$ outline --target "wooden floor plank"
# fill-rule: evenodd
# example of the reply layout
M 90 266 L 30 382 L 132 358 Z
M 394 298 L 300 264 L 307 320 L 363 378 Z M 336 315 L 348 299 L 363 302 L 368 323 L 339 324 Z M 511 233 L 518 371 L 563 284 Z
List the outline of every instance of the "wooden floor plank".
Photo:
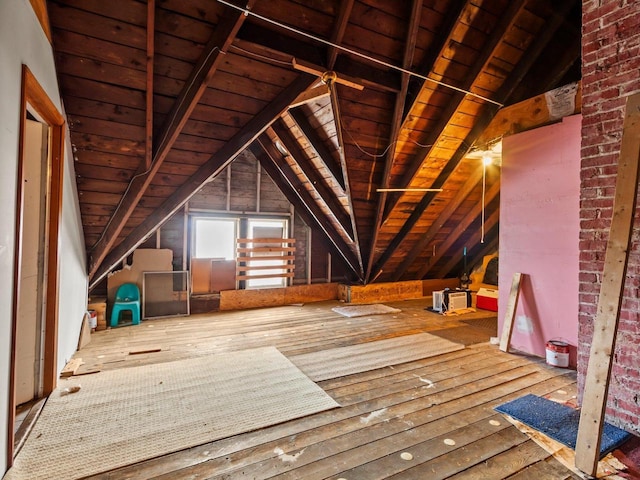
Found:
M 518 448 L 529 449 L 526 438 L 492 409 L 496 406 L 529 393 L 558 396 L 559 389 L 574 395 L 576 388 L 575 372 L 547 366 L 542 359 L 504 353 L 488 343 L 481 343 L 455 352 L 320 382 L 320 386 L 341 404 L 340 408 L 212 442 L 93 476 L 93 480 L 213 478 L 289 479 L 344 478 L 447 478 L 431 474 L 434 469 L 441 475 L 463 475 L 493 461 L 513 465 L 495 474 L 513 477 L 518 467 L 522 471 L 563 473 L 563 467 L 551 463 L 544 454 L 537 460 L 530 455 L 526 466 L 508 460 Z M 85 363 L 79 371 L 95 369 L 110 370 L 273 345 L 288 356 L 442 329 L 469 327 L 463 321 L 472 318 L 495 318 L 495 312 L 483 312 L 457 317 L 447 317 L 426 311 L 428 300 L 387 303 L 403 311 L 393 314 L 351 318 L 343 317 L 330 310 L 340 302 L 278 307 L 145 321 L 140 326 L 111 329 L 93 334 L 91 342 L 77 354 Z M 398 458 L 403 451 L 410 451 L 415 457 L 409 462 Z M 134 355 L 128 352 L 161 348 L 158 352 Z M 446 446 L 443 440 L 455 436 L 456 446 Z M 461 451 L 469 460 L 458 466 Z M 491 425 L 490 420 L 498 421 L 501 425 Z
M 567 470 L 562 464 L 552 457 L 548 457 L 541 461 L 536 463 L 511 476 L 508 477 L 509 480 L 529 480 L 533 479 L 540 480 L 580 480 L 580 477 Z

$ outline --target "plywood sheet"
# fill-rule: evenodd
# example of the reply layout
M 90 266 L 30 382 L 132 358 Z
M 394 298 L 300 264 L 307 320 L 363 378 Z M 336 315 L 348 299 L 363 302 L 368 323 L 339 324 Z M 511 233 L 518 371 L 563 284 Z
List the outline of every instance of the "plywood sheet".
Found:
M 340 299 L 352 303 L 372 303 L 410 299 L 421 298 L 423 295 L 423 284 L 421 280 L 412 281 L 395 282 L 371 284 L 363 286 L 357 285 L 346 286 L 346 290 L 342 288 Z

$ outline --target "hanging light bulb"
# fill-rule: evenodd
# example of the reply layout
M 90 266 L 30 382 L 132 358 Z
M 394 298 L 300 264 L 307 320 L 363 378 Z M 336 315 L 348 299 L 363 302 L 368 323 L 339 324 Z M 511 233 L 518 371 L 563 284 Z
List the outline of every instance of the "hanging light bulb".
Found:
M 493 160 L 491 156 L 489 154 L 485 153 L 482 157 L 482 160 L 483 164 L 485 167 L 492 164 Z

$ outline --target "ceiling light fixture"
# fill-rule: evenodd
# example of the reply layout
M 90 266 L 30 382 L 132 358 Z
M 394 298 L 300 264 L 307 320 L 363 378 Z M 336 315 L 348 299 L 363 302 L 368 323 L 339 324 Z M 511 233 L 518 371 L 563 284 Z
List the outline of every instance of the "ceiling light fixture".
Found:
M 279 152 L 284 156 L 288 156 L 289 154 L 289 152 L 279 139 L 277 139 L 274 141 L 274 145 Z

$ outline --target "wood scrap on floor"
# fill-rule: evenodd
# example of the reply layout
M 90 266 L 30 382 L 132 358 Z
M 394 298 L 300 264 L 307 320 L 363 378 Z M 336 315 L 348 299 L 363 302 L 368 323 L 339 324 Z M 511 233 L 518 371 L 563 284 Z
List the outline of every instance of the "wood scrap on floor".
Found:
M 508 415 L 504 415 L 506 419 L 522 432 L 527 435 L 536 443 L 550 454 L 564 466 L 580 477 L 586 479 L 591 477 L 575 467 L 575 451 L 561 443 L 549 437 L 543 433 L 530 427 Z M 606 478 L 610 480 L 621 478 L 616 474 L 627 469 L 626 466 L 609 452 L 598 464 L 597 473 L 597 478 Z
M 443 315 L 448 316 L 455 316 L 462 315 L 470 313 L 475 313 L 477 309 L 470 307 L 466 308 L 464 308 L 452 310 L 450 310 L 443 312 Z
M 131 351 L 130 350 L 129 355 L 136 355 L 150 353 L 154 353 L 162 351 L 162 349 L 160 348 L 150 348 L 152 349 L 137 350 Z
M 81 358 L 76 358 L 69 361 L 65 366 L 61 372 L 60 375 L 61 378 L 66 378 L 71 376 L 75 374 L 76 372 L 84 363 Z

